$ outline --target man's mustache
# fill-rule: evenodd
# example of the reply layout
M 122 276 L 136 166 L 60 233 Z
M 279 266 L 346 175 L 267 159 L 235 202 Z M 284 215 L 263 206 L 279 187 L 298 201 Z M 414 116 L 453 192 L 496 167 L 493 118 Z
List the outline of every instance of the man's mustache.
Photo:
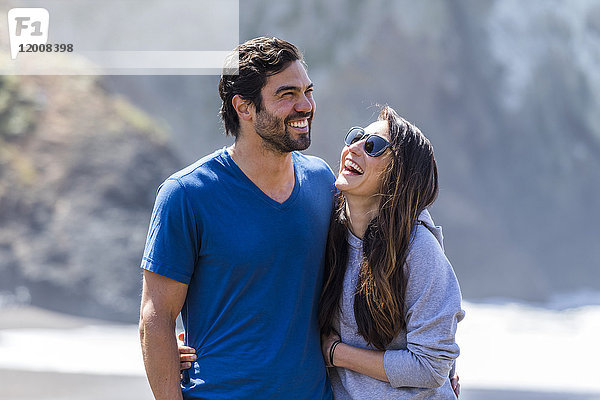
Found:
M 297 112 L 293 114 L 288 116 L 285 120 L 286 123 L 292 120 L 302 119 L 305 118 L 312 119 L 313 115 L 313 113 L 311 112 Z

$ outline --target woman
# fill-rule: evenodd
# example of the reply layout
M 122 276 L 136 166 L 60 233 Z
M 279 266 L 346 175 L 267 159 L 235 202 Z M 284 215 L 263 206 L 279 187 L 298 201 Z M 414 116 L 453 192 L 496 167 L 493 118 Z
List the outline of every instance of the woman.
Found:
M 454 339 L 457 324 L 464 316 L 459 288 L 454 272 L 443 251 L 441 229 L 435 227 L 427 209 L 435 200 L 438 192 L 437 169 L 431 144 L 417 128 L 397 115 L 391 107 L 384 107 L 376 122 L 365 128 L 352 128 L 347 135 L 341 157 L 339 175 L 335 184 L 340 191 L 337 208 L 329 230 L 324 288 L 321 296 L 319 321 L 322 331 L 322 352 L 330 373 L 335 399 L 452 399 L 455 395 L 449 378 L 459 351 Z
M 383 107 L 377 121 L 365 128 L 353 127 L 346 136 L 336 186 L 340 190 L 337 206 L 329 230 L 323 292 L 321 296 L 319 321 L 322 332 L 322 353 L 329 370 L 335 399 L 451 399 L 460 392 L 457 377 L 450 381 L 459 349 L 454 340 L 457 323 L 464 317 L 459 286 L 451 266 L 443 252 L 441 228 L 435 226 L 427 210 L 438 194 L 437 169 L 431 144 L 417 128 L 397 115 L 391 107 Z M 194 349 L 180 345 L 182 369 L 188 368 L 195 359 Z

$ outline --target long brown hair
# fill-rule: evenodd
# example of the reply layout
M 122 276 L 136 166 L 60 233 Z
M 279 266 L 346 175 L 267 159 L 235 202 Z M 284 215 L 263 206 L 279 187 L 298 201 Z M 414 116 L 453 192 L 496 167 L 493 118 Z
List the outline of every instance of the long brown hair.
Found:
M 354 298 L 354 312 L 359 334 L 371 345 L 382 350 L 406 327 L 404 301 L 406 286 L 404 266 L 408 254 L 413 227 L 420 213 L 434 202 L 438 193 L 438 174 L 431 144 L 418 128 L 398 115 L 391 107 L 384 106 L 377 119 L 388 122 L 392 156 L 384 174 L 380 188 L 379 214 L 368 224 L 363 240 L 363 258 Z M 323 334 L 331 334 L 335 316 L 339 315 L 344 276 L 348 257 L 346 202 L 341 192 L 333 212 L 327 242 L 324 287 L 320 300 L 319 323 Z

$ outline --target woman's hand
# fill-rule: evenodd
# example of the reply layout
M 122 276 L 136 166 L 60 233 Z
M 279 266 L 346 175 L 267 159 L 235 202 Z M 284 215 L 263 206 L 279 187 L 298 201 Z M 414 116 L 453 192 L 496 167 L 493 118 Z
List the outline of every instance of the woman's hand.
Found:
M 328 336 L 321 335 L 321 341 L 322 353 L 325 363 L 326 367 L 333 367 L 330 362 L 330 351 L 331 347 L 336 341 L 340 340 L 340 336 L 333 332 Z
M 197 359 L 194 348 L 183 345 L 184 339 L 184 334 L 183 332 L 178 335 L 179 342 L 178 340 L 178 348 L 180 359 L 180 369 L 183 370 L 191 368 L 192 362 Z

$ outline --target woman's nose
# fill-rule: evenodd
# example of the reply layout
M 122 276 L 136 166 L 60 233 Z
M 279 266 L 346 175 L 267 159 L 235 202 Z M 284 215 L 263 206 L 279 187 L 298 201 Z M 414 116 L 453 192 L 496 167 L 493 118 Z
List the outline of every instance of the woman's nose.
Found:
M 364 150 L 364 142 L 366 139 L 364 138 L 359 140 L 358 140 L 349 145 L 348 147 L 350 151 L 357 154 Z

